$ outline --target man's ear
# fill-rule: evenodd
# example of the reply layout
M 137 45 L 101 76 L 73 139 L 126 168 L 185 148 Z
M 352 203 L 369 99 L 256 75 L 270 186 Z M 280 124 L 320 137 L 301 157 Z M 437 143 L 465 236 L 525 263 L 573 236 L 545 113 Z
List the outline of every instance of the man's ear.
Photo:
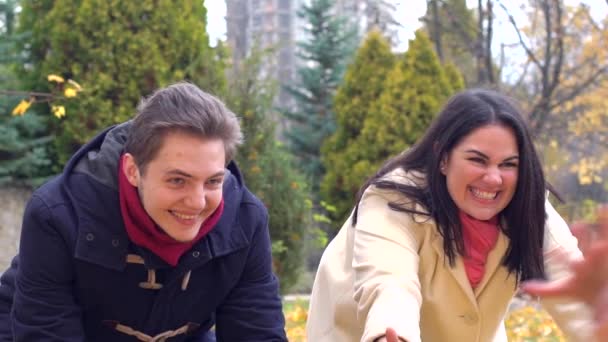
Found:
M 127 179 L 132 186 L 137 187 L 141 176 L 138 168 L 136 164 L 133 156 L 129 153 L 125 153 L 123 157 L 124 158 L 122 171 L 123 171 Z

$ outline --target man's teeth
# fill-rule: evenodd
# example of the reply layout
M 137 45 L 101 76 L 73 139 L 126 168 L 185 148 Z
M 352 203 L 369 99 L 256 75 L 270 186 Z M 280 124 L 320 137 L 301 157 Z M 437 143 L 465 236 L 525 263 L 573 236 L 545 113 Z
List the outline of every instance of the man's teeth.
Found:
M 487 192 L 476 189 L 473 188 L 472 191 L 475 196 L 482 199 L 493 199 L 496 197 L 497 193 L 498 192 Z
M 196 218 L 197 215 L 187 215 L 175 212 L 171 212 L 174 213 L 172 214 L 181 219 L 183 219 L 188 220 Z

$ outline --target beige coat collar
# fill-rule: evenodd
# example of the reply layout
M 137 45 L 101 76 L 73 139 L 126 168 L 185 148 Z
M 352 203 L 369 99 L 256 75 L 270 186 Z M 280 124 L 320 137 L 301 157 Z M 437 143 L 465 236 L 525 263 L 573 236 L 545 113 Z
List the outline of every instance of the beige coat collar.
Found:
M 467 277 L 462 257 L 458 257 L 456 258 L 454 267 L 447 267 L 448 270 L 458 284 L 465 295 L 474 306 L 477 306 L 477 299 L 482 293 L 489 281 L 496 275 L 497 271 L 500 267 L 509 245 L 509 240 L 502 231 L 499 234 L 497 242 L 495 246 L 488 255 L 485 267 L 484 275 L 477 288 L 473 290 Z M 444 257 L 443 242 L 443 238 L 439 232 L 436 232 L 432 245 L 436 253 L 442 258 Z M 447 256 L 444 261 L 448 263 Z

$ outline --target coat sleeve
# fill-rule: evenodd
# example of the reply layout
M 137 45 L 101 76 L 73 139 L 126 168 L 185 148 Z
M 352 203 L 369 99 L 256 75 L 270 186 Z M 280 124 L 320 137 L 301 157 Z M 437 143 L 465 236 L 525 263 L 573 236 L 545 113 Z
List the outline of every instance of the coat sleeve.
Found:
M 279 292 L 279 283 L 272 271 L 272 262 L 271 245 L 268 226 L 268 214 L 264 208 L 262 218 L 258 219 L 249 249 L 244 270 L 236 286 L 216 311 L 216 337 L 218 342 L 259 341 L 287 341 L 284 328 L 285 324 Z
M 10 320 L 12 325 L 15 342 L 22 341 L 84 341 L 85 337 L 83 329 L 81 309 L 76 302 L 73 291 L 73 269 L 70 252 L 65 241 L 54 227 L 52 213 L 43 201 L 35 195 L 30 201 L 25 210 L 19 250 L 19 263 L 15 273 L 15 290 Z
M 13 298 L 15 290 L 15 276 L 18 266 L 18 257 L 15 257 L 12 262 L 8 270 L 5 271 L 0 278 L 0 341 L 12 341 L 13 339 L 12 328 L 10 318 L 10 314 L 13 302 Z
M 567 224 L 548 201 L 546 201 L 546 209 L 547 217 L 543 250 L 546 275 L 549 280 L 555 280 L 570 276 L 569 266 L 569 262 L 583 257 L 577 246 L 577 240 L 572 234 Z M 542 299 L 542 306 L 547 310 L 570 341 L 594 341 L 593 332 L 592 314 L 588 306 L 581 302 L 566 298 Z
M 367 190 L 359 204 L 358 219 L 355 229 L 352 265 L 355 273 L 354 286 L 354 298 L 358 305 L 357 310 L 358 316 L 365 320 L 365 328 L 361 341 L 370 342 L 383 336 L 387 327 L 394 328 L 400 337 L 409 342 L 420 342 L 420 310 L 422 299 L 418 270 L 419 259 L 417 241 L 407 228 L 409 224 L 413 224 L 410 216 L 390 209 L 387 198 L 373 188 Z

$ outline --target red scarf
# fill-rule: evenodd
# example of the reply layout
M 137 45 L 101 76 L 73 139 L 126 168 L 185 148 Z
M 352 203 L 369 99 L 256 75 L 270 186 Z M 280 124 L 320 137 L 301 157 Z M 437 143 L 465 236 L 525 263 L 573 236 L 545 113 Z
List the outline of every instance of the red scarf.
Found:
M 172 266 L 176 266 L 180 257 L 192 247 L 197 242 L 205 236 L 213 228 L 220 218 L 223 211 L 224 201 L 222 200 L 216 210 L 203 222 L 197 235 L 192 241 L 186 242 L 180 242 L 173 239 L 158 227 L 142 206 L 136 187 L 132 186 L 129 182 L 123 170 L 124 166 L 124 155 L 122 156 L 120 165 L 118 178 L 120 203 L 122 216 L 128 236 L 132 242 L 151 251 Z
M 495 246 L 497 242 L 499 234 L 498 215 L 486 221 L 478 220 L 461 211 L 459 213 L 464 241 L 464 247 L 465 251 L 464 262 L 466 273 L 472 288 L 476 288 L 479 283 L 482 279 L 485 272 L 485 264 L 489 253 Z

